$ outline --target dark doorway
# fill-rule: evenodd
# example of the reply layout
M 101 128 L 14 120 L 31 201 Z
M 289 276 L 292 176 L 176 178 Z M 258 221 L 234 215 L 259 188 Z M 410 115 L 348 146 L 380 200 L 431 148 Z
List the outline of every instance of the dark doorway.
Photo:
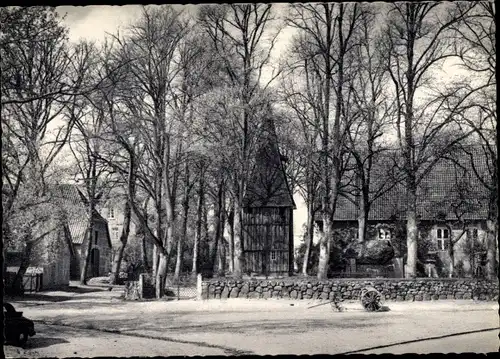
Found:
M 99 277 L 99 251 L 97 248 L 93 248 L 91 254 L 91 261 L 92 273 L 92 277 Z

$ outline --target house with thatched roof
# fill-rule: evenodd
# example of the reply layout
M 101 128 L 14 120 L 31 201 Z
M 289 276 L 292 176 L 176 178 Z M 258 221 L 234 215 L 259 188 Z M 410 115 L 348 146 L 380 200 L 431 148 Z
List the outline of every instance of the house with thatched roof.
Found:
M 448 277 L 452 266 L 457 276 L 481 276 L 484 271 L 485 254 L 486 222 L 488 211 L 488 193 L 472 169 L 469 159 L 465 158 L 441 159 L 422 180 L 417 191 L 417 215 L 419 234 L 419 267 L 421 275 Z M 369 212 L 368 225 L 372 227 L 371 235 L 376 239 L 390 239 L 397 255 L 403 260 L 406 252 L 405 225 L 407 203 L 404 182 L 400 182 L 374 201 Z M 334 219 L 334 226 L 338 229 L 352 229 L 350 241 L 354 241 L 357 233 L 359 210 L 357 203 L 361 199 L 354 194 L 350 194 L 339 197 Z M 475 171 L 485 171 L 486 162 L 479 152 L 474 158 Z M 437 269 L 432 272 L 425 272 L 428 263 L 434 263 Z M 321 227 L 321 216 L 317 214 L 315 221 Z

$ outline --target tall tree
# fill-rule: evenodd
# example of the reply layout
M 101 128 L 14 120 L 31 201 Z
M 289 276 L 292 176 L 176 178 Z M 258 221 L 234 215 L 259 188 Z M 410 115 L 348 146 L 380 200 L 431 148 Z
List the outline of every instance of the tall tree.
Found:
M 109 188 L 110 167 L 100 159 L 100 154 L 106 145 L 103 135 L 107 130 L 107 126 L 103 104 L 103 99 L 100 93 L 96 91 L 80 99 L 75 105 L 67 109 L 68 115 L 74 119 L 74 124 L 68 144 L 75 161 L 73 177 L 81 184 L 81 193 L 87 209 L 87 226 L 86 237 L 82 245 L 80 271 L 80 283 L 85 285 L 88 277 L 88 271 L 94 232 L 94 220 L 97 207 Z M 80 43 L 89 65 L 88 77 L 97 77 L 100 65 L 100 61 L 97 55 L 97 49 L 92 43 Z
M 344 98 L 346 82 L 346 65 L 347 57 L 353 47 L 361 11 L 359 4 L 326 4 L 318 4 L 292 5 L 292 11 L 289 18 L 289 23 L 300 31 L 307 35 L 311 44 L 309 61 L 320 78 L 320 94 L 317 109 L 321 122 L 320 137 L 321 141 L 320 156 L 322 203 L 321 211 L 322 215 L 322 235 L 320 241 L 320 256 L 318 268 L 318 279 L 326 279 L 330 256 L 330 251 L 333 239 L 333 220 L 341 186 L 344 160 L 343 155 L 344 143 L 346 139 L 347 123 L 342 113 L 345 105 Z
M 354 178 L 352 185 L 354 196 L 348 198 L 354 201 L 358 209 L 358 241 L 363 242 L 366 238 L 368 218 L 372 203 L 392 188 L 396 182 L 395 166 L 393 166 L 393 151 L 388 151 L 390 146 L 388 139 L 383 137 L 389 128 L 392 107 L 386 91 L 388 77 L 380 44 L 380 33 L 374 30 L 377 17 L 381 17 L 374 6 L 367 5 L 360 19 L 359 44 L 352 53 L 351 60 L 352 73 L 348 81 L 349 85 L 350 102 L 344 114 L 349 118 L 351 130 L 347 132 L 349 140 L 346 146 L 352 155 Z
M 87 64 L 85 55 L 80 47 L 71 48 L 67 42 L 67 30 L 60 24 L 60 20 L 54 9 L 46 7 L 10 7 L 0 9 L 2 28 L 0 44 L 1 72 L 2 166 L 2 230 L 5 243 L 17 242 L 24 254 L 22 262 L 13 285 L 20 287 L 22 277 L 29 264 L 31 250 L 36 242 L 48 235 L 44 227 L 44 223 L 49 223 L 47 216 L 52 212 L 44 210 L 42 206 L 47 205 L 51 195 L 46 186 L 47 182 L 56 183 L 60 177 L 54 176 L 54 168 L 57 164 L 56 160 L 67 140 L 74 122 L 74 117 L 64 115 L 63 110 L 72 106 L 77 100 L 76 93 L 91 85 L 84 82 Z M 17 226 L 23 223 L 28 226 L 26 232 Z M 21 219 L 25 214 L 26 220 Z
M 427 95 L 423 93 L 424 88 L 429 89 L 431 72 L 446 59 L 456 55 L 451 40 L 452 26 L 460 21 L 468 10 L 463 13 L 459 11 L 456 3 L 418 2 L 390 4 L 389 16 L 385 29 L 384 52 L 387 56 L 387 68 L 393 84 L 393 92 L 396 100 L 397 110 L 395 123 L 397 131 L 398 145 L 401 150 L 403 159 L 402 169 L 404 173 L 407 194 L 406 203 L 407 257 L 405 276 L 416 277 L 418 231 L 417 226 L 417 189 L 422 180 L 442 156 L 455 144 L 463 139 L 466 135 L 455 136 L 446 141 L 441 141 L 440 137 L 452 122 L 453 117 L 445 109 L 450 94 L 439 94 Z M 453 106 L 457 109 L 467 96 L 463 94 Z M 452 94 L 457 89 L 452 89 Z
M 179 158 L 182 152 L 182 141 L 176 141 L 178 126 L 175 116 L 169 117 L 167 103 L 172 96 L 171 88 L 180 69 L 174 61 L 179 43 L 186 31 L 186 25 L 175 10 L 170 6 L 143 8 L 140 18 L 131 25 L 124 37 L 115 36 L 120 47 L 119 51 L 129 73 L 129 91 L 124 103 L 130 114 L 141 121 L 135 121 L 135 135 L 144 146 L 143 156 L 137 162 L 137 177 L 138 183 L 151 199 L 150 203 L 154 211 L 155 222 L 152 226 L 133 194 L 129 192 L 131 206 L 134 213 L 149 239 L 153 241 L 159 260 L 155 277 L 156 293 L 157 297 L 162 296 L 173 243 L 176 198 L 180 168 Z
M 491 279 L 496 277 L 498 273 L 498 249 L 496 240 L 498 233 L 498 148 L 496 100 L 496 13 L 495 2 L 477 2 L 471 10 L 465 3 L 458 5 L 463 20 L 453 26 L 458 38 L 457 46 L 461 65 L 467 70 L 470 75 L 465 77 L 464 82 L 474 93 L 466 107 L 468 111 L 461 109 L 454 111 L 455 118 L 460 123 L 474 131 L 473 142 L 476 146 L 464 146 L 465 155 L 469 158 L 473 172 L 488 193 L 487 240 L 487 276 Z
M 307 275 L 309 270 L 309 262 L 313 240 L 315 215 L 319 209 L 317 195 L 320 177 L 318 152 L 319 136 L 321 129 L 321 120 L 319 111 L 321 91 L 319 74 L 311 65 L 311 55 L 313 50 L 309 48 L 310 44 L 307 35 L 302 34 L 294 39 L 287 61 L 284 65 L 286 70 L 282 72 L 281 85 L 281 97 L 291 119 L 289 127 L 296 128 L 297 133 L 291 145 L 291 156 L 287 156 L 292 162 L 297 162 L 300 169 L 297 174 L 296 186 L 307 207 L 306 240 L 306 249 L 301 269 L 303 275 Z
M 251 172 L 250 164 L 253 157 L 255 139 L 251 131 L 258 119 L 255 115 L 255 99 L 259 97 L 261 88 L 265 88 L 277 76 L 273 73 L 267 84 L 261 84 L 262 74 L 269 62 L 279 31 L 279 27 L 272 27 L 275 22 L 271 4 L 232 4 L 230 5 L 207 5 L 200 9 L 199 20 L 202 27 L 209 36 L 216 51 L 218 60 L 223 62 L 225 75 L 221 78 L 232 91 L 238 110 L 232 115 L 237 116 L 234 122 L 235 128 L 235 135 L 239 142 L 234 158 L 227 163 L 232 163 L 231 179 L 234 213 L 234 276 L 241 277 L 243 268 L 243 258 L 241 236 L 242 206 L 248 176 Z

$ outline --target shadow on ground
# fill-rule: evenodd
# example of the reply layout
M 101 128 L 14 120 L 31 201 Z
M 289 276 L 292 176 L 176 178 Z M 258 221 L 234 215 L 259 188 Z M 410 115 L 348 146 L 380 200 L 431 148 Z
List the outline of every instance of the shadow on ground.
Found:
M 65 287 L 59 288 L 53 291 L 45 291 L 34 293 L 26 293 L 23 295 L 4 295 L 4 301 L 11 302 L 41 301 L 46 302 L 62 302 L 73 299 L 91 299 L 96 297 L 91 295 L 87 296 L 82 296 L 79 294 L 86 294 L 104 292 L 108 290 L 101 287 L 93 287 L 71 286 Z M 58 293 L 57 295 L 51 295 L 54 291 Z
M 176 324 L 182 321 L 178 317 L 173 315 L 169 318 L 162 316 L 161 320 L 146 320 L 148 321 L 123 319 L 117 320 L 109 317 L 99 322 L 83 317 L 72 317 L 70 321 L 65 317 L 61 316 L 51 319 L 50 323 L 58 325 L 68 325 L 82 329 L 115 330 L 124 333 L 139 331 L 151 331 L 167 333 L 207 333 L 211 332 L 216 328 L 218 333 L 237 333 L 241 334 L 264 333 L 280 334 L 299 333 L 310 330 L 318 330 L 331 328 L 334 324 L 338 329 L 358 328 L 366 328 L 376 326 L 377 323 L 364 320 L 351 319 L 348 321 L 316 320 L 318 319 L 300 320 L 300 323 L 292 320 L 265 320 L 227 321 L 219 322 L 211 321 L 203 323 L 193 323 L 185 322 L 177 326 Z
M 62 338 L 54 337 L 39 336 L 39 337 L 35 336 L 35 337 L 29 339 L 27 343 L 24 348 L 25 349 L 35 349 L 48 347 L 53 345 L 69 343 L 68 341 Z
M 39 294 L 26 294 L 23 296 L 13 296 L 5 295 L 4 297 L 4 301 L 15 303 L 22 302 L 36 301 L 53 302 L 60 302 L 68 300 L 74 298 L 73 296 L 69 296 L 59 295 L 58 296 Z

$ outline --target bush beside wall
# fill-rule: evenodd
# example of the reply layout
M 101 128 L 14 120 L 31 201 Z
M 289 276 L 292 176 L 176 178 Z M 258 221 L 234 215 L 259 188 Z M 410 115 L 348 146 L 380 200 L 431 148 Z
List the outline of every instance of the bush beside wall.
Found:
M 316 299 L 331 300 L 335 298 L 341 298 L 345 300 L 359 300 L 361 290 L 368 285 L 375 287 L 383 296 L 384 300 L 401 301 L 412 301 L 454 299 L 498 300 L 499 288 L 498 281 L 467 279 L 437 279 L 423 278 L 421 279 L 340 279 L 324 281 L 304 280 L 236 280 L 207 280 L 202 282 L 202 299 L 249 298 L 263 299 L 274 298 L 297 299 Z

